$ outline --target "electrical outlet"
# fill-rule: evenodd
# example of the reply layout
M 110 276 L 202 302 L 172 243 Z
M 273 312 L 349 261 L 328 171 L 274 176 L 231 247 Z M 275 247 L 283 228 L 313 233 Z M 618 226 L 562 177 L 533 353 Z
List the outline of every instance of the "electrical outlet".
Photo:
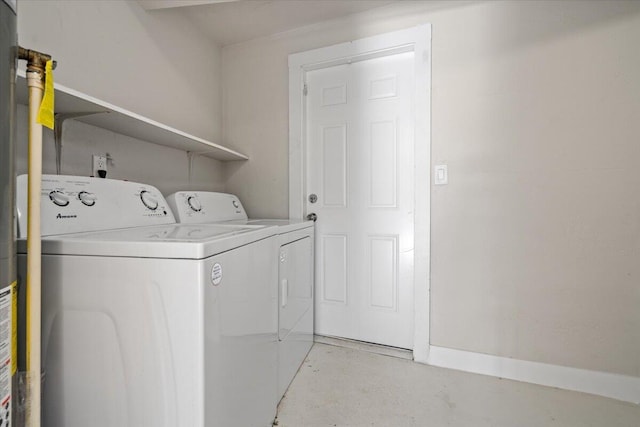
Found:
M 105 155 L 92 155 L 92 175 L 95 177 L 102 177 L 102 178 L 106 177 L 107 167 L 107 159 Z M 105 171 L 101 172 L 98 171 Z
M 448 170 L 447 165 L 435 165 L 434 170 L 434 184 L 437 185 L 444 185 L 448 184 Z

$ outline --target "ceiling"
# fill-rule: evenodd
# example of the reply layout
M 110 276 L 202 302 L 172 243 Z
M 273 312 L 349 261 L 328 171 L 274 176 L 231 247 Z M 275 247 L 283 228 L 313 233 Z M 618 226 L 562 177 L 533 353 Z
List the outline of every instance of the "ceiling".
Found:
M 221 46 L 237 43 L 294 29 L 388 5 L 399 0 L 137 0 L 150 13 L 182 13 L 204 34 L 217 44 Z

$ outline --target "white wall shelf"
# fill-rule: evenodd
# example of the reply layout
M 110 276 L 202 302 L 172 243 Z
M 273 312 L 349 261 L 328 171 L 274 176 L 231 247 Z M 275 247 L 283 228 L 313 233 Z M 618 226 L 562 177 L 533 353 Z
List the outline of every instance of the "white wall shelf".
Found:
M 55 114 L 70 114 L 97 113 L 74 118 L 74 120 L 142 140 L 153 143 L 195 153 L 223 161 L 248 160 L 248 156 L 223 146 L 189 134 L 85 94 L 55 82 Z M 28 105 L 28 92 L 24 70 L 19 70 L 16 88 L 17 102 L 24 105 Z

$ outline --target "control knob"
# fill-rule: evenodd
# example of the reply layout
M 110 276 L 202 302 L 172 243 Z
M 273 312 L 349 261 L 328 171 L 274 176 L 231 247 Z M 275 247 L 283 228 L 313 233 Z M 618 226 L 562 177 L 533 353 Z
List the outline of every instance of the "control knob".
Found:
M 96 202 L 96 198 L 95 194 L 87 192 L 88 191 L 82 191 L 78 193 L 78 198 L 84 205 L 89 206 L 94 206 Z
M 196 212 L 201 212 L 202 208 L 200 201 L 196 198 L 194 196 L 190 196 L 187 200 L 188 205 L 190 209 Z
M 144 206 L 153 211 L 157 209 L 158 207 L 158 201 L 149 191 L 145 190 L 144 190 L 140 192 L 140 196 L 141 200 L 144 205 Z
M 61 207 L 69 205 L 69 200 L 68 196 L 63 193 L 63 192 L 56 190 L 49 192 L 49 197 L 52 202 L 58 206 L 62 206 Z

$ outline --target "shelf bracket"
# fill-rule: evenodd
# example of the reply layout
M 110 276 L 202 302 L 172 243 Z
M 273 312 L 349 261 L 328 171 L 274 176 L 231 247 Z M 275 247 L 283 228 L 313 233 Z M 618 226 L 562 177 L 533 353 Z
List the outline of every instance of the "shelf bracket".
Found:
M 95 112 L 62 113 L 56 113 L 54 116 L 54 139 L 56 158 L 56 174 L 61 175 L 62 153 L 63 129 L 65 120 L 96 114 L 109 113 L 109 111 L 97 111 Z

